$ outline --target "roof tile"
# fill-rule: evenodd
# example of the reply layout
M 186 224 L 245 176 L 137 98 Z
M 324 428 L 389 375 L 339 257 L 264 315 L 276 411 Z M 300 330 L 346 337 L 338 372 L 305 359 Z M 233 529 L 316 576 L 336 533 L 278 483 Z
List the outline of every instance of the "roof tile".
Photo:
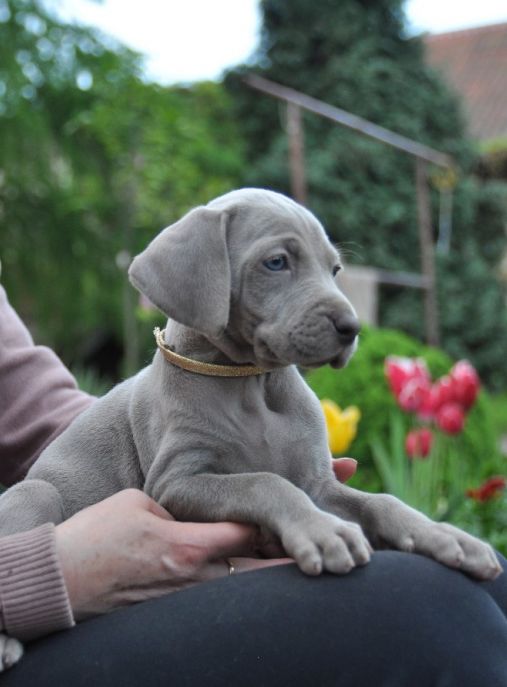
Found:
M 439 34 L 429 34 L 424 37 L 427 61 L 432 66 L 442 72 L 446 80 L 463 99 L 470 135 L 480 141 L 507 136 L 507 22 L 498 24 Z

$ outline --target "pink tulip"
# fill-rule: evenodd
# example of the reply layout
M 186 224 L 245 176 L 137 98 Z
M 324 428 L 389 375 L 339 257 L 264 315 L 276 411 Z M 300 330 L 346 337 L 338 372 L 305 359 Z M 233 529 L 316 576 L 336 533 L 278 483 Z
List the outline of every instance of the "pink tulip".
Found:
M 408 381 L 415 379 L 424 380 L 430 383 L 430 376 L 424 360 L 395 356 L 387 356 L 385 363 L 385 372 L 391 389 L 396 398 L 397 398 Z
M 465 419 L 464 409 L 458 404 L 454 402 L 449 402 L 442 405 L 438 410 L 435 418 L 437 426 L 443 431 L 449 434 L 458 434 L 463 430 Z
M 433 386 L 431 394 L 431 404 L 434 415 L 436 415 L 439 409 L 446 404 L 455 402 L 455 387 L 453 381 L 450 376 L 446 375 L 437 380 Z
M 418 377 L 413 377 L 406 382 L 398 396 L 397 401 L 401 408 L 406 412 L 418 412 L 426 403 L 431 390 L 430 382 L 424 378 Z
M 405 442 L 405 451 L 410 458 L 414 459 L 427 457 L 430 453 L 433 441 L 433 436 L 431 431 L 426 428 L 411 430 L 407 435 Z
M 417 414 L 418 418 L 424 421 L 428 421 L 433 420 L 435 413 L 435 385 L 433 385 L 428 387 L 422 395 L 422 402 L 420 406 L 417 410 Z
M 462 360 L 455 364 L 450 373 L 450 377 L 453 383 L 455 400 L 462 405 L 465 410 L 470 409 L 474 403 L 478 394 L 480 387 L 480 381 L 476 371 L 472 365 L 467 360 Z

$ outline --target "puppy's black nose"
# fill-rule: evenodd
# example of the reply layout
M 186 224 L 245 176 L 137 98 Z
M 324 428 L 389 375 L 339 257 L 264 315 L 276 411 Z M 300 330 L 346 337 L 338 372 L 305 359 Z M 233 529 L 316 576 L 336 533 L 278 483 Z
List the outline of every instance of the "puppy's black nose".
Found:
M 334 323 L 339 339 L 340 344 L 345 346 L 353 343 L 360 330 L 360 323 L 354 315 L 350 314 L 345 314 L 334 318 Z

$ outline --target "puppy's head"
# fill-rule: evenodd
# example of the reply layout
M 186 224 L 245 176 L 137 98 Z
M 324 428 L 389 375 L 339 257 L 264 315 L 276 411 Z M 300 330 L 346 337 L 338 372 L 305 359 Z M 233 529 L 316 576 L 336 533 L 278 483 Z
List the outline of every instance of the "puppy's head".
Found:
M 359 325 L 353 308 L 338 288 L 335 277 L 341 266 L 339 254 L 329 241 L 320 223 L 310 212 L 281 194 L 259 189 L 244 189 L 224 195 L 205 206 L 194 209 L 178 222 L 162 231 L 142 253 L 133 260 L 129 273 L 132 283 L 169 317 L 202 333 L 219 346 L 221 337 L 227 337 L 251 352 L 251 362 L 270 369 L 289 364 L 313 367 L 328 363 L 338 367 L 344 366 L 356 348 Z

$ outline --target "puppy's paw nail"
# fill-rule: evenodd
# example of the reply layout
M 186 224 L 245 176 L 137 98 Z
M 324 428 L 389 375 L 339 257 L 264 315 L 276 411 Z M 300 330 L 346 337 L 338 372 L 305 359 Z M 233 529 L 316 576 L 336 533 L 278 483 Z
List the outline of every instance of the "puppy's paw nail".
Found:
M 299 564 L 300 569 L 306 574 L 312 576 L 316 576 L 321 574 L 323 569 L 322 562 L 316 559 L 308 560 L 300 561 Z
M 355 562 L 351 559 L 349 559 L 344 562 L 343 567 L 343 573 L 346 574 L 350 572 L 355 566 Z
M 369 552 L 362 554 L 358 554 L 356 557 L 356 564 L 360 565 L 364 565 L 368 563 L 370 561 L 371 557 L 370 552 Z
M 314 575 L 318 575 L 321 574 L 322 570 L 322 563 L 317 561 L 312 564 L 310 574 Z
M 414 540 L 412 536 L 407 536 L 402 540 L 400 548 L 403 551 L 410 552 L 408 553 L 413 552 L 415 548 L 415 544 Z
M 486 579 L 492 579 L 490 580 L 496 579 L 499 575 L 503 573 L 503 569 L 498 563 L 495 565 L 486 566 L 485 571 Z

